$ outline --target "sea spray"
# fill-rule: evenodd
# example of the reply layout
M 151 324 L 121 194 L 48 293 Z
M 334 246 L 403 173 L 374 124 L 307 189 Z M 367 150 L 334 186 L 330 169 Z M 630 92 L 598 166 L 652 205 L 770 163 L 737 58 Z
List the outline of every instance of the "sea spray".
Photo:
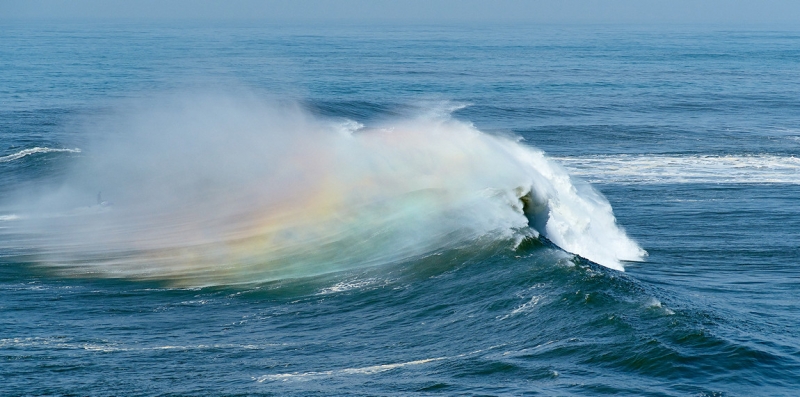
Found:
M 587 184 L 574 180 L 540 151 L 513 139 L 485 134 L 469 123 L 454 119 L 446 107 L 425 111 L 417 115 L 363 125 L 352 120 L 316 118 L 298 105 L 231 96 L 197 95 L 190 97 L 172 97 L 130 107 L 113 116 L 98 139 L 88 145 L 62 185 L 36 198 L 25 197 L 25 221 L 17 225 L 38 264 L 70 274 L 166 280 L 178 285 L 208 285 L 246 283 L 312 275 L 359 267 L 392 263 L 481 241 L 512 241 L 541 234 L 561 248 L 620 271 L 624 260 L 640 260 L 645 253 L 617 226 L 609 203 Z M 99 192 L 114 205 L 92 205 Z

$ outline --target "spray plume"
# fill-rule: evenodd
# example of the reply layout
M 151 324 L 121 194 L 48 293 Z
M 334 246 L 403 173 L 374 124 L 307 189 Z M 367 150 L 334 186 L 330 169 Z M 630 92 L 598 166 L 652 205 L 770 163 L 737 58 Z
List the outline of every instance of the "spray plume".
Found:
M 313 116 L 297 105 L 226 96 L 203 96 L 191 98 L 175 98 L 121 112 L 84 151 L 62 186 L 33 200 L 17 223 L 18 238 L 7 240 L 33 248 L 37 263 L 71 274 L 166 280 L 178 285 L 208 285 L 246 283 L 305 276 L 405 260 L 482 241 L 513 240 L 528 235 L 543 235 L 560 247 L 611 268 L 622 270 L 621 260 L 639 260 L 646 254 L 617 226 L 609 203 L 586 183 L 574 182 L 564 170 L 547 159 L 541 151 L 507 138 L 486 134 L 440 110 L 366 127 L 350 120 L 330 120 Z

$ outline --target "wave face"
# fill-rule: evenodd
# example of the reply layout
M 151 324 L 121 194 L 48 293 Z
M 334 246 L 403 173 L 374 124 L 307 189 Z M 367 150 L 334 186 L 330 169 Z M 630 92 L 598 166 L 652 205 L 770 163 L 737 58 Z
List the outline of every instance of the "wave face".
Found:
M 542 235 L 565 250 L 614 269 L 623 270 L 622 260 L 640 260 L 646 253 L 617 226 L 609 203 L 587 184 L 577 182 L 541 152 L 512 139 L 483 133 L 469 123 L 453 119 L 445 106 L 415 115 L 365 126 L 350 120 L 319 119 L 296 105 L 279 104 L 252 98 L 197 96 L 192 99 L 173 97 L 148 106 L 136 106 L 111 119 L 102 138 L 90 145 L 63 185 L 28 205 L 15 227 L 24 232 L 12 243 L 33 248 L 37 263 L 72 274 L 164 280 L 191 286 L 257 282 L 326 273 L 351 268 L 384 264 L 477 244 L 507 242 L 511 248 L 523 238 Z

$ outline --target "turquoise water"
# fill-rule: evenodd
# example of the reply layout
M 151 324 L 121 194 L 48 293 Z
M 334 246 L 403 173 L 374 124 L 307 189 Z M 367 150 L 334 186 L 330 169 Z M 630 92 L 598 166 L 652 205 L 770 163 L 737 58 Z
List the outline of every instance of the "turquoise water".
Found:
M 134 24 L 4 24 L 0 34 L 0 389 L 3 395 L 521 395 L 795 395 L 800 387 L 800 310 L 797 305 L 800 282 L 800 31 L 679 26 L 645 27 L 581 26 L 274 26 Z M 533 205 L 517 200 L 529 191 Z M 546 211 L 531 211 L 540 200 Z

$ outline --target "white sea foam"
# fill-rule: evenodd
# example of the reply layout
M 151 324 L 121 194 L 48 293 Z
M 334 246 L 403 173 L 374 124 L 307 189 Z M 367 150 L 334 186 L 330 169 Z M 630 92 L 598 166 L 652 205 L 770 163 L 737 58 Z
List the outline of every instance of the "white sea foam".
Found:
M 675 314 L 674 311 L 670 310 L 669 308 L 663 307 L 662 302 L 655 298 L 651 298 L 645 303 L 645 307 L 649 309 L 655 309 L 660 310 L 664 313 L 668 315 L 672 315 Z
M 508 314 L 498 317 L 499 320 L 503 320 L 516 315 L 522 313 L 530 312 L 536 306 L 537 306 L 540 301 L 543 297 L 541 296 L 532 296 L 529 301 L 515 308 Z
M 420 365 L 442 360 L 447 357 L 434 358 L 398 363 L 378 365 L 356 368 L 348 368 L 336 370 L 324 371 L 317 371 L 298 373 L 299 372 L 265 375 L 253 379 L 261 383 L 267 381 L 284 381 L 296 379 L 323 378 L 346 375 L 369 375 L 387 371 L 408 366 Z
M 369 375 L 384 372 L 403 367 L 421 365 L 446 360 L 456 360 L 471 356 L 478 355 L 485 352 L 506 346 L 506 342 L 486 348 L 472 351 L 451 356 L 444 356 L 397 363 L 374 365 L 370 366 L 321 371 L 295 372 L 263 375 L 258 377 L 253 377 L 253 380 L 262 383 L 266 381 L 282 381 L 299 380 L 301 381 L 322 378 L 329 378 L 338 376 L 355 375 Z
M 645 253 L 617 225 L 609 203 L 587 184 L 573 181 L 565 170 L 536 149 L 507 138 L 482 133 L 471 124 L 451 118 L 447 104 L 418 116 L 386 121 L 367 126 L 354 122 L 335 122 L 314 117 L 295 105 L 279 105 L 254 99 L 195 95 L 191 99 L 173 98 L 127 111 L 103 128 L 103 139 L 90 144 L 67 180 L 49 193 L 21 199 L 28 210 L 25 222 L 18 222 L 27 246 L 34 247 L 41 264 L 74 275 L 170 280 L 179 287 L 255 282 L 305 276 L 418 258 L 446 249 L 468 246 L 477 241 L 515 240 L 519 236 L 540 233 L 565 250 L 622 271 L 621 260 L 640 260 Z
M 82 151 L 79 148 L 71 149 L 49 148 L 47 147 L 35 147 L 33 148 L 25 149 L 15 153 L 8 155 L 0 157 L 0 163 L 4 162 L 8 162 L 22 158 L 30 155 L 42 153 L 60 152 L 79 153 Z
M 800 184 L 800 158 L 792 156 L 766 155 L 725 156 L 703 155 L 688 155 L 684 156 L 668 155 L 605 155 L 586 157 L 558 157 L 554 158 L 573 174 L 594 183 L 598 182 L 628 184 L 685 183 L 753 183 Z
M 336 284 L 330 287 L 324 288 L 319 291 L 318 294 L 323 295 L 343 292 L 352 290 L 365 288 L 382 282 L 380 280 L 372 278 L 371 279 L 361 280 L 357 280 L 343 281 Z

